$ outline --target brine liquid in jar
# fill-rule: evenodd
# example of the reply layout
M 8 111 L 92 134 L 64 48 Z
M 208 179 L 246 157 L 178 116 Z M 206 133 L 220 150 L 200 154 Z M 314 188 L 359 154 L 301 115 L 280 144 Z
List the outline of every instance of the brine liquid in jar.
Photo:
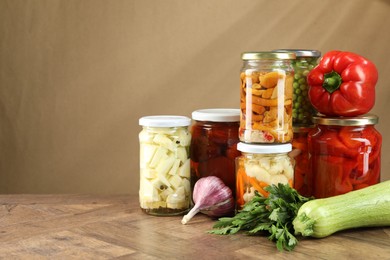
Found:
M 294 69 L 293 96 L 293 107 L 292 111 L 293 121 L 293 126 L 308 126 L 312 125 L 312 117 L 316 115 L 317 112 L 312 105 L 309 99 L 308 95 L 308 91 L 307 76 L 312 69 L 318 64 L 318 61 L 321 56 L 321 52 L 317 50 L 299 49 L 280 49 L 274 51 L 281 52 L 294 52 L 296 55 L 296 59 L 292 61 L 292 65 Z
M 240 76 L 241 81 L 240 92 L 240 103 L 241 115 L 239 137 L 241 142 L 250 143 L 286 143 L 291 142 L 293 136 L 292 123 L 293 76 L 295 75 L 291 64 L 291 60 L 295 59 L 295 53 L 259 52 L 242 54 L 243 65 Z
M 292 142 L 292 151 L 289 155 L 295 159 L 294 176 L 294 188 L 302 195 L 307 197 L 312 196 L 312 176 L 310 170 L 309 163 L 308 140 L 308 135 L 309 131 L 313 129 L 313 127 L 293 127 L 294 135 Z
M 294 159 L 289 156 L 293 146 L 290 143 L 282 144 L 259 145 L 255 144 L 248 144 L 240 142 L 237 147 L 242 154 L 240 157 L 236 158 L 236 200 L 237 210 L 240 210 L 244 204 L 251 200 L 255 194 L 255 190 L 267 198 L 268 192 L 264 188 L 273 184 L 287 184 L 291 187 L 293 187 L 294 177 Z
M 200 178 L 208 176 L 215 176 L 220 178 L 232 191 L 233 195 L 235 194 L 235 158 L 241 154 L 237 149 L 237 144 L 239 141 L 238 134 L 240 115 L 240 109 L 203 109 L 192 112 L 192 118 L 194 122 L 191 129 L 192 138 L 191 145 L 191 180 L 192 188 Z
M 140 150 L 140 179 L 139 200 L 141 209 L 148 214 L 161 216 L 172 215 L 178 215 L 186 213 L 189 209 L 191 204 L 190 165 L 189 151 L 191 135 L 187 128 L 191 123 L 191 119 L 183 116 L 149 116 L 140 118 L 139 123 L 143 128 L 139 134 Z
M 316 129 L 310 132 L 308 136 L 311 172 L 313 175 L 313 195 L 317 198 L 324 198 L 342 194 L 376 184 L 380 182 L 381 156 L 382 136 L 374 127 L 378 121 L 378 117 L 374 115 L 365 115 L 357 117 L 314 117 L 313 120 L 317 125 Z

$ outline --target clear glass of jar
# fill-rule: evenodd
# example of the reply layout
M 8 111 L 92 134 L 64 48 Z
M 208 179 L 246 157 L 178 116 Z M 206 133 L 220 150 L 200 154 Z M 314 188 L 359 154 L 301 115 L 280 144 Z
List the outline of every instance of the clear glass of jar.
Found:
M 240 92 L 240 103 L 241 115 L 239 135 L 240 141 L 247 143 L 285 143 L 290 142 L 293 136 L 292 125 L 292 107 L 294 71 L 291 63 L 295 58 L 295 53 L 283 52 L 256 52 L 252 53 L 242 53 L 243 65 L 240 76 L 241 81 Z
M 295 49 L 280 49 L 274 51 L 281 52 L 294 52 L 296 55 L 296 59 L 292 61 L 292 65 L 294 69 L 293 96 L 293 114 L 292 112 L 294 126 L 303 126 L 312 125 L 312 117 L 316 115 L 317 112 L 312 105 L 308 97 L 308 91 L 307 76 L 312 69 L 318 64 L 318 61 L 321 56 L 321 52 L 317 50 Z
M 313 120 L 317 125 L 315 129 L 309 133 L 308 138 L 310 162 L 310 166 L 313 177 L 313 195 L 317 198 L 323 198 L 342 194 L 378 183 L 380 178 L 382 135 L 376 130 L 374 125 L 378 123 L 378 117 L 374 115 L 367 115 L 356 117 L 313 117 Z
M 193 188 L 196 181 L 200 178 L 208 176 L 215 176 L 220 178 L 232 191 L 235 196 L 235 158 L 241 154 L 237 149 L 237 143 L 239 142 L 238 133 L 240 117 L 240 109 L 203 109 L 192 112 L 192 118 L 194 122 L 191 129 L 192 138 L 190 151 L 191 163 L 191 183 Z
M 310 173 L 309 163 L 308 140 L 308 133 L 313 129 L 313 125 L 312 127 L 293 127 L 294 136 L 292 142 L 292 151 L 289 155 L 295 159 L 294 176 L 294 188 L 302 195 L 307 197 L 312 196 L 312 177 Z
M 191 124 L 191 119 L 183 116 L 147 116 L 139 119 L 139 123 L 143 128 L 139 134 L 140 150 L 140 180 L 139 199 L 141 209 L 146 213 L 159 216 L 184 214 L 188 211 L 191 205 L 190 165 L 189 153 L 189 149 L 191 141 L 191 135 L 187 127 Z
M 268 196 L 268 192 L 263 189 L 270 185 L 279 183 L 288 184 L 293 188 L 294 174 L 294 159 L 288 155 L 292 151 L 292 147 L 291 143 L 281 144 L 270 144 L 266 145 L 248 144 L 240 142 L 237 146 L 237 150 L 241 151 L 242 155 L 236 158 L 236 199 L 237 209 L 241 209 L 244 204 L 252 199 L 256 191 L 266 197 Z

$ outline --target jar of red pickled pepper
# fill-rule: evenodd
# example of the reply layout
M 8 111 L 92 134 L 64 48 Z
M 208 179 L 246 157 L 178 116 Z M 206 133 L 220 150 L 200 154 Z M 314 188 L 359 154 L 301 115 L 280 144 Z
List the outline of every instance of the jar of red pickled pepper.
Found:
M 240 76 L 241 83 L 240 88 L 240 101 L 241 115 L 239 136 L 241 141 L 247 143 L 290 143 L 293 136 L 292 125 L 293 79 L 294 79 L 294 71 L 291 62 L 297 56 L 292 52 L 249 52 L 242 54 L 243 65 Z
M 235 192 L 235 158 L 241 154 L 237 150 L 237 143 L 239 142 L 238 133 L 240 117 L 240 109 L 203 109 L 192 112 L 192 118 L 194 122 L 191 129 L 192 139 L 190 148 L 191 170 L 191 183 L 193 188 L 195 183 L 199 178 L 209 176 L 217 176 L 231 189 L 234 196 Z
M 313 129 L 313 126 L 309 127 L 293 127 L 293 131 L 294 133 L 292 143 L 292 151 L 289 155 L 294 158 L 296 163 L 294 169 L 294 188 L 302 195 L 307 197 L 312 196 L 312 177 L 310 173 L 309 164 L 308 139 L 308 135 L 309 131 Z
M 365 115 L 357 117 L 313 117 L 313 121 L 317 125 L 315 129 L 309 133 L 308 138 L 311 172 L 313 175 L 313 195 L 317 198 L 323 198 L 337 195 L 360 189 L 380 182 L 382 135 L 374 128 L 378 121 L 378 117 L 374 115 Z

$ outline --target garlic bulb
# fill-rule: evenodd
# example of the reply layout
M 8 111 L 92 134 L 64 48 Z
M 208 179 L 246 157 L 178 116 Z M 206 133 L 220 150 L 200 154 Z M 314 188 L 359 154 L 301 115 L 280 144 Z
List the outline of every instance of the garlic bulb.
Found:
M 195 184 L 193 192 L 193 200 L 195 204 L 188 214 L 184 216 L 181 222 L 182 224 L 186 224 L 191 218 L 199 212 L 201 212 L 211 217 L 220 217 L 228 215 L 233 213 L 234 209 L 234 201 L 231 189 L 227 186 L 224 183 L 221 179 L 215 176 L 208 176 L 199 179 Z

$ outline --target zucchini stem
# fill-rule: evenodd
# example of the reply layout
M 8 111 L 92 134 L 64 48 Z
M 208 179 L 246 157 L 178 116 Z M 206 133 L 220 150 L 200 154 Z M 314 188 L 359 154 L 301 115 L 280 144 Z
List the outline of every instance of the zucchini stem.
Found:
M 293 224 L 295 232 L 295 235 L 310 236 L 312 235 L 314 231 L 313 229 L 314 223 L 315 225 L 315 220 L 311 218 L 304 213 L 294 219 Z

